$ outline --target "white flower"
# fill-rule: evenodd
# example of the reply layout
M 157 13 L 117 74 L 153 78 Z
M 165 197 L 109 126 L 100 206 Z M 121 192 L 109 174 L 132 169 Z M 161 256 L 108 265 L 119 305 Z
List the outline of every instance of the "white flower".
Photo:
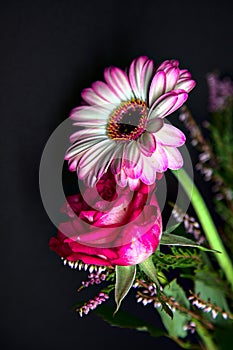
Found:
M 139 180 L 149 185 L 155 182 L 156 174 L 165 172 L 169 168 L 174 170 L 182 167 L 183 161 L 180 152 L 176 149 L 185 143 L 185 136 L 180 130 L 164 122 L 164 117 L 174 112 L 186 101 L 189 91 L 195 86 L 195 82 L 191 79 L 191 74 L 186 70 L 180 70 L 178 61 L 174 60 L 162 63 L 155 72 L 153 61 L 144 56 L 136 59 L 131 63 L 128 74 L 116 67 L 109 67 L 104 71 L 105 82 L 98 81 L 92 84 L 91 88 L 84 89 L 82 96 L 86 104 L 76 108 L 72 111 L 70 116 L 74 121 L 74 125 L 80 127 L 70 138 L 72 145 L 68 150 L 65 157 L 68 161 L 70 171 L 76 171 L 79 178 L 85 181 L 88 186 L 93 186 L 110 167 L 116 178 L 117 183 L 124 188 L 127 184 L 134 190 L 138 185 Z

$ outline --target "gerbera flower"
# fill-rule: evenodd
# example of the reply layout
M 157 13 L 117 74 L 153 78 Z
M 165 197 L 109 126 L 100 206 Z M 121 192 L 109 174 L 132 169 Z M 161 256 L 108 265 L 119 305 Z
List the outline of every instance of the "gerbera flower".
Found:
M 92 84 L 92 88 L 83 89 L 82 97 L 86 104 L 76 108 L 72 111 L 70 116 L 76 126 L 82 128 L 70 136 L 70 140 L 73 144 L 68 150 L 65 157 L 68 161 L 70 171 L 76 171 L 79 178 L 85 181 L 88 186 L 93 186 L 109 168 L 115 175 L 117 183 L 123 187 L 128 184 L 131 189 L 135 189 L 141 181 L 148 185 L 154 183 L 157 173 L 163 173 L 169 168 L 174 170 L 182 167 L 183 163 L 182 157 L 177 148 L 185 143 L 185 136 L 180 130 L 169 124 L 164 122 L 164 118 L 179 108 L 188 99 L 188 93 L 196 85 L 187 69 L 180 70 L 178 60 L 164 61 L 155 71 L 153 61 L 142 55 L 131 63 L 128 74 L 116 67 L 105 68 L 104 77 L 106 82 L 98 81 Z

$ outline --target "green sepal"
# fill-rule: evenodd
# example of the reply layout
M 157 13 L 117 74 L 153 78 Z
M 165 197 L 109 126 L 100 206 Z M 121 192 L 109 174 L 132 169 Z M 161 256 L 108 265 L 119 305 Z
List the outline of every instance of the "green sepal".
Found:
M 155 266 L 153 262 L 152 255 L 145 260 L 139 264 L 140 269 L 147 275 L 147 277 L 155 283 L 156 287 L 157 295 L 160 302 L 162 306 L 162 308 L 172 319 L 173 317 L 173 313 L 169 306 L 164 301 L 162 297 L 162 294 L 160 290 L 160 284 L 157 277 L 157 274 Z
M 132 265 L 128 266 L 116 266 L 115 270 L 116 272 L 115 294 L 115 301 L 117 306 L 115 311 L 114 314 L 115 315 L 117 311 L 118 311 L 122 301 L 128 293 L 134 282 L 136 273 L 136 267 L 135 265 Z

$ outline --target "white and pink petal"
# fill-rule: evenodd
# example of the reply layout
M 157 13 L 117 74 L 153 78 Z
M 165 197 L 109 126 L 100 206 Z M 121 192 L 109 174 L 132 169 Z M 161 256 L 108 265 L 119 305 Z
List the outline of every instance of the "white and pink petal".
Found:
M 148 185 L 152 185 L 155 182 L 156 178 L 156 171 L 154 167 L 152 166 L 151 159 L 148 157 L 144 157 L 143 160 L 143 172 L 140 178 L 142 182 L 143 182 Z
M 166 171 L 168 167 L 168 160 L 167 155 L 164 149 L 164 147 L 157 142 L 157 146 L 155 151 L 151 157 L 149 159 L 151 162 L 152 166 L 156 172 L 160 172 L 161 173 Z
M 141 93 L 141 88 L 140 83 L 141 79 L 141 75 L 144 64 L 148 61 L 148 57 L 144 56 L 140 56 L 131 63 L 129 70 L 129 79 L 131 86 L 132 89 L 135 96 L 135 97 L 140 99 L 142 98 Z
M 177 170 L 181 168 L 183 165 L 183 159 L 181 154 L 177 148 L 171 147 L 164 147 L 164 149 L 166 153 L 168 161 L 168 168 L 173 170 Z
M 123 165 L 129 168 L 132 168 L 136 166 L 139 160 L 140 156 L 140 152 L 136 141 L 132 140 L 126 144 L 124 149 L 123 158 Z
M 153 61 L 149 60 L 144 64 L 142 71 L 140 81 L 140 88 L 142 99 L 143 101 L 147 101 L 149 86 L 153 73 L 154 66 Z
M 154 76 L 151 83 L 149 91 L 149 107 L 151 107 L 158 98 L 165 93 L 166 87 L 166 76 L 164 71 L 158 71 Z
M 146 131 L 138 138 L 137 142 L 140 148 L 140 150 L 146 157 L 150 157 L 154 152 L 156 148 L 156 140 L 155 136 L 151 133 Z
M 70 118 L 76 122 L 89 122 L 98 124 L 102 122 L 107 120 L 109 114 L 112 109 L 112 105 L 108 105 L 109 109 L 103 108 L 99 106 L 98 107 L 90 106 L 83 106 L 73 109 L 70 115 Z M 74 125 L 78 125 L 75 122 Z
M 133 97 L 132 89 L 131 88 L 128 77 L 125 72 L 118 68 L 114 67 L 110 67 L 105 69 L 104 74 L 105 79 L 107 83 L 116 93 L 123 101 L 126 100 L 131 100 Z
M 190 92 L 195 86 L 196 84 L 194 80 L 190 79 L 183 79 L 179 81 L 176 85 L 176 89 L 181 89 L 187 91 L 185 92 Z
M 92 88 L 97 95 L 108 103 L 112 104 L 117 106 L 121 101 L 121 100 L 114 90 L 109 86 L 105 83 L 101 81 L 96 81 L 96 82 L 92 84 Z
M 164 124 L 164 120 L 162 118 L 158 117 L 154 118 L 148 121 L 147 125 L 146 126 L 146 130 L 151 133 L 153 133 L 157 132 L 162 128 Z
M 166 91 L 164 92 L 168 92 L 172 90 L 173 90 L 176 85 L 179 75 L 179 68 L 174 67 L 170 67 L 166 72 Z
M 161 145 L 166 146 L 170 146 L 177 147 L 182 146 L 185 142 L 186 139 L 185 136 L 182 131 L 177 128 L 173 126 L 168 124 L 164 124 L 164 126 L 155 134 L 156 140 L 158 140 Z
M 170 110 L 175 106 L 178 99 L 177 93 L 174 91 L 171 92 L 169 92 L 161 96 L 152 106 L 149 112 L 148 117 L 150 121 L 154 119 L 155 118 L 162 118 L 169 114 Z

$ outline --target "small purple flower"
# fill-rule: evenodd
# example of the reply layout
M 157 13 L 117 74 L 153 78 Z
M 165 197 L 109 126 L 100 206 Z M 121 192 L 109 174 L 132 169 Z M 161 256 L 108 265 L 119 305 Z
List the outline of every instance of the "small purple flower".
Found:
M 84 315 L 86 315 L 92 310 L 96 309 L 99 305 L 106 301 L 109 297 L 106 293 L 102 292 L 100 292 L 96 297 L 95 295 L 94 299 L 91 299 L 81 307 L 76 310 L 77 311 L 79 312 L 80 317 L 82 317 L 84 313 Z
M 209 73 L 207 76 L 207 82 L 209 90 L 209 111 L 212 112 L 220 111 L 224 109 L 229 99 L 233 99 L 233 84 L 232 80 L 228 77 L 226 77 L 223 79 L 219 79 L 219 74 L 215 73 Z

